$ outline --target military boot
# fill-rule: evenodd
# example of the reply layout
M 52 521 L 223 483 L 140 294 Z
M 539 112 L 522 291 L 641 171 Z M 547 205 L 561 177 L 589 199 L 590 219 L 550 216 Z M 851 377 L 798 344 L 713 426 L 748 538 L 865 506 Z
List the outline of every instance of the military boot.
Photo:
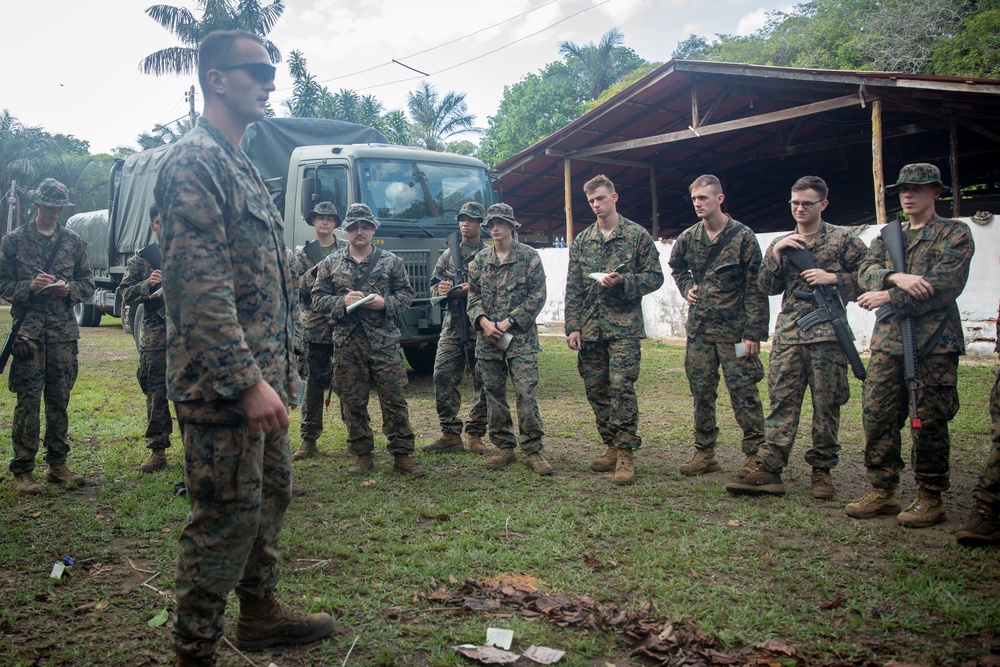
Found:
M 425 470 L 414 461 L 409 455 L 403 454 L 394 457 L 394 469 L 399 472 L 407 475 L 413 478 L 419 478 L 426 474 Z
M 477 435 L 467 434 L 466 438 L 468 451 L 478 454 L 485 454 L 489 452 L 489 448 L 483 441 L 481 436 Z
M 429 453 L 435 453 L 440 454 L 458 452 L 464 451 L 464 445 L 460 434 L 454 433 L 445 433 L 432 443 L 421 447 L 422 451 Z
M 552 467 L 541 454 L 536 452 L 528 455 L 525 461 L 526 465 L 534 472 L 538 475 L 543 476 L 550 475 L 554 472 Z
M 84 476 L 70 470 L 64 462 L 57 464 L 50 464 L 47 468 L 45 474 L 47 481 L 54 483 L 67 483 L 77 486 L 82 486 L 87 482 Z
M 832 499 L 835 495 L 835 488 L 833 484 L 831 472 L 828 468 L 813 467 L 811 479 L 811 494 L 813 498 L 820 499 Z
M 516 461 L 516 453 L 514 448 L 502 449 L 486 462 L 486 467 L 492 469 L 501 469 Z
M 616 465 L 613 479 L 616 485 L 630 485 L 634 483 L 634 450 L 622 448 L 617 450 L 617 454 Z
M 240 611 L 235 630 L 236 647 L 244 651 L 259 651 L 276 644 L 304 644 L 318 640 L 330 634 L 334 628 L 334 622 L 331 616 L 325 613 L 302 614 L 289 610 L 278 603 L 272 595 L 268 595 L 264 600 L 240 600 Z
M 608 446 L 606 452 L 600 457 L 591 463 L 591 469 L 596 472 L 606 472 L 615 471 L 618 458 L 618 448 L 614 447 Z
M 727 483 L 725 489 L 735 495 L 784 495 L 785 489 L 780 474 L 768 471 L 758 462 L 752 472 L 746 476 Z
M 175 667 L 214 667 L 216 664 L 216 658 L 214 654 L 210 656 L 196 657 L 181 653 L 177 653 L 174 664 Z
M 920 486 L 916 499 L 902 512 L 897 515 L 897 523 L 902 526 L 913 528 L 925 528 L 947 520 L 940 491 L 930 491 Z
M 857 501 L 848 504 L 845 508 L 845 513 L 851 517 L 861 519 L 869 519 L 880 515 L 897 514 L 901 508 L 900 504 L 896 498 L 894 488 L 883 488 L 873 487 L 866 495 Z
M 292 458 L 295 460 L 301 460 L 313 457 L 318 453 L 317 442 L 313 439 L 303 438 L 299 448 L 294 452 Z
M 12 479 L 12 486 L 14 490 L 22 494 L 37 495 L 43 493 L 44 489 L 35 479 L 31 472 L 25 472 L 27 473 L 15 474 Z
M 353 475 L 361 475 L 373 468 L 373 458 L 371 454 L 358 455 L 356 462 L 348 470 L 348 474 Z
M 139 465 L 138 470 L 144 473 L 151 473 L 161 470 L 166 467 L 167 461 L 164 449 L 160 448 L 151 449 L 148 457 L 146 461 Z
M 959 544 L 966 546 L 977 546 L 1000 545 L 1000 516 L 996 509 L 982 502 L 977 500 L 971 511 L 966 524 L 960 528 L 956 534 L 956 539 Z
M 697 450 L 691 460 L 679 467 L 680 472 L 686 476 L 693 476 L 717 471 L 722 468 L 715 457 L 714 448 L 705 450 Z
M 748 455 L 739 469 L 737 473 L 737 478 L 741 479 L 748 476 L 756 469 L 757 463 L 757 459 L 756 455 Z

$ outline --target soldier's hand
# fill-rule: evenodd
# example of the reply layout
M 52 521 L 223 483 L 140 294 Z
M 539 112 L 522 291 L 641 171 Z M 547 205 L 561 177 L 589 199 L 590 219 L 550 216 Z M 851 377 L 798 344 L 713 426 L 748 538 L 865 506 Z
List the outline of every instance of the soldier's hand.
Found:
M 608 288 L 612 287 L 618 284 L 624 280 L 624 276 L 621 274 L 616 272 L 609 274 L 602 279 L 601 284 L 603 287 Z
M 922 277 L 917 275 L 904 273 L 893 273 L 886 278 L 886 282 L 898 287 L 914 298 L 920 301 L 927 301 L 934 293 L 934 287 Z
M 37 292 L 43 288 L 51 284 L 55 281 L 55 276 L 43 273 L 39 273 L 29 282 L 29 290 L 32 292 Z
M 801 271 L 801 275 L 810 286 L 837 285 L 837 278 L 836 274 L 817 268 Z
M 42 294 L 54 298 L 61 298 L 69 295 L 70 289 L 68 284 L 61 280 L 51 284 L 53 285 Z
M 798 233 L 794 233 L 778 241 L 773 247 L 772 252 L 776 260 L 780 263 L 782 251 L 790 248 L 800 250 L 806 248 L 806 240 L 804 236 Z
M 443 280 L 438 283 L 438 290 L 440 296 L 445 296 L 452 287 L 452 282 L 447 280 Z
M 697 302 L 698 298 L 697 293 L 698 287 L 697 285 L 688 292 L 686 297 L 687 303 L 691 306 L 695 306 Z
M 150 289 L 154 289 L 161 284 L 162 280 L 162 274 L 161 270 L 157 269 L 153 270 L 148 279 Z
M 751 358 L 757 356 L 760 351 L 760 342 L 751 340 L 743 339 L 742 343 L 743 342 L 745 346 L 746 356 L 747 358 Z
M 858 305 L 863 309 L 871 311 L 875 310 L 891 302 L 891 298 L 888 290 L 878 290 L 864 293 L 857 298 Z
M 567 335 L 567 344 L 570 350 L 581 350 L 581 335 L 580 331 L 574 331 Z
M 378 311 L 386 309 L 386 304 L 384 299 L 379 295 L 374 295 L 374 298 L 370 301 L 362 305 L 361 307 L 366 309 Z
M 261 380 L 240 392 L 240 402 L 248 421 L 249 433 L 254 434 L 262 431 L 266 434 L 275 433 L 287 428 L 290 423 L 288 413 L 278 393 L 265 380 Z
M 461 283 L 452 295 L 452 297 L 457 298 L 462 298 L 468 295 L 469 289 L 469 283 Z
M 349 306 L 355 303 L 365 296 L 364 292 L 358 291 L 349 291 L 345 296 L 345 306 Z
M 484 316 L 481 319 L 481 327 L 484 335 L 489 341 L 494 342 L 498 341 L 502 337 L 502 333 L 494 322 Z

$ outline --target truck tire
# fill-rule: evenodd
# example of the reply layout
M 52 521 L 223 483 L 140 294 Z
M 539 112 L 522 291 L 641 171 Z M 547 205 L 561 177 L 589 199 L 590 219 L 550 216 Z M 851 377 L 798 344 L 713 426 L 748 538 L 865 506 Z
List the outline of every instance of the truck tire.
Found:
M 434 365 L 437 348 L 437 343 L 436 341 L 419 346 L 408 346 L 403 348 L 404 354 L 408 363 L 415 373 L 419 375 L 429 375 L 433 374 Z
M 78 326 L 83 327 L 99 327 L 102 317 L 102 312 L 91 304 L 78 303 L 73 306 L 74 313 Z

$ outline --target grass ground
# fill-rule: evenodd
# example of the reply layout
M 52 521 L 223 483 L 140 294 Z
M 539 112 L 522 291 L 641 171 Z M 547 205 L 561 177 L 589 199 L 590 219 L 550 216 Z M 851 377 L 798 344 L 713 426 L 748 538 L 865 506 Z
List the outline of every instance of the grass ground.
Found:
M 618 633 L 572 624 L 564 627 L 514 604 L 479 613 L 433 600 L 451 597 L 467 577 L 480 582 L 494 578 L 532 582 L 549 595 L 591 599 L 605 610 L 696 625 L 720 653 L 735 653 L 778 638 L 797 651 L 784 664 L 882 664 L 889 661 L 950 666 L 1000 651 L 1000 550 L 960 549 L 952 538 L 970 506 L 970 492 L 987 451 L 987 401 L 992 365 L 962 365 L 960 383 L 962 410 L 953 423 L 953 488 L 946 496 L 949 522 L 919 532 L 899 528 L 892 517 L 863 522 L 846 518 L 842 507 L 865 492 L 858 382 L 843 416 L 841 465 L 835 472 L 836 500 L 812 500 L 801 441 L 784 478 L 789 491 L 784 498 L 745 499 L 727 496 L 723 484 L 741 463 L 736 426 L 725 391 L 719 399 L 723 472 L 689 480 L 676 471 L 690 456 L 691 408 L 680 347 L 646 343 L 639 389 L 643 447 L 637 455 L 637 484 L 623 489 L 588 467 L 601 451 L 572 354 L 558 338 L 544 341 L 538 394 L 546 429 L 546 453 L 557 473 L 540 479 L 522 465 L 488 472 L 477 455 L 417 456 L 430 474 L 414 481 L 394 474 L 381 437 L 374 472 L 360 479 L 349 477 L 344 427 L 330 410 L 318 457 L 295 465 L 307 494 L 293 499 L 282 538 L 283 577 L 278 597 L 295 607 L 331 611 L 338 621 L 334 637 L 316 645 L 250 654 L 250 663 L 225 645 L 220 646 L 220 665 L 343 665 L 380 665 L 469 665 L 449 648 L 458 643 L 484 643 L 486 627 L 511 628 L 519 651 L 533 644 L 566 650 L 563 666 L 642 665 Z M 91 484 L 72 491 L 50 486 L 42 497 L 17 497 L 5 481 L 0 487 L 0 665 L 152 665 L 172 663 L 168 628 L 147 625 L 170 601 L 177 540 L 188 504 L 172 490 L 182 476 L 182 454 L 176 435 L 166 471 L 145 476 L 134 469 L 143 460 L 144 400 L 135 381 L 136 356 L 130 339 L 112 322 L 83 332 L 79 380 L 70 405 L 71 467 L 87 475 Z M 430 379 L 412 376 L 408 396 L 419 447 L 438 436 Z M 0 429 L 9 432 L 15 396 L 0 391 Z M 65 554 L 78 560 L 61 581 L 48 578 L 53 562 Z M 905 503 L 915 494 L 908 470 L 900 490 Z M 6 310 L 0 312 L 0 332 L 10 325 Z M 292 441 L 298 443 L 297 414 L 293 414 Z

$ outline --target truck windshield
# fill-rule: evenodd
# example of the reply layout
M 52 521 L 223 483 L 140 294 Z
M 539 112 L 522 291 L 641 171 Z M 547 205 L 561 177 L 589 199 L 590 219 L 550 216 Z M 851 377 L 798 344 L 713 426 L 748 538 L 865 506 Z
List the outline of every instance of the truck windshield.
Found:
M 358 160 L 361 200 L 368 204 L 379 220 L 413 221 L 421 225 L 444 225 L 454 227 L 456 217 L 463 204 L 469 201 L 476 201 L 488 206 L 492 203 L 493 195 L 488 173 L 485 169 L 472 166 L 408 160 L 363 158 Z

